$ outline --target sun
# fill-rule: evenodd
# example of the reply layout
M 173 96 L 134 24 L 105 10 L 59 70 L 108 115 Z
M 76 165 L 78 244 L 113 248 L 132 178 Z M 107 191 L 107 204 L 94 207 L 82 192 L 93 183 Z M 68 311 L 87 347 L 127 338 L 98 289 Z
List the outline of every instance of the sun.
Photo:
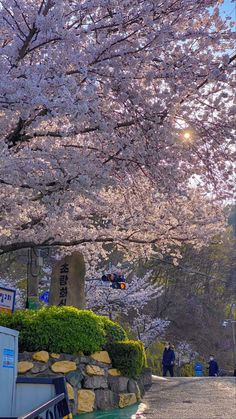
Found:
M 190 132 L 189 131 L 185 131 L 183 134 L 184 141 L 185 140 L 190 140 L 191 138 L 192 137 Z

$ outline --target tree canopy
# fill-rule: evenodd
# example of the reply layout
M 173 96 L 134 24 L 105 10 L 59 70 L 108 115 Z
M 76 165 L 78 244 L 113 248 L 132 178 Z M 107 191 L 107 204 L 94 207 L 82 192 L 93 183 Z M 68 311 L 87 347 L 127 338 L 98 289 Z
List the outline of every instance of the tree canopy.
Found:
M 230 21 L 222 19 L 219 13 L 219 2 L 214 0 L 118 0 L 2 0 L 0 12 L 1 31 L 0 86 L 1 120 L 0 161 L 0 252 L 4 253 L 21 248 L 44 245 L 53 246 L 89 245 L 101 250 L 104 243 L 114 243 L 133 251 L 173 253 L 173 247 L 186 243 L 201 245 L 218 232 L 225 220 L 219 204 L 231 195 L 233 186 L 232 172 L 234 131 L 233 82 L 233 36 Z

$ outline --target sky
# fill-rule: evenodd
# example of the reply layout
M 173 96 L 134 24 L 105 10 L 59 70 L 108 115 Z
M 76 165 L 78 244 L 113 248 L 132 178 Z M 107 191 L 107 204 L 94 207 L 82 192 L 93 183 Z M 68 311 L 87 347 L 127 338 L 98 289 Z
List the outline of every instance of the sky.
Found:
M 233 2 L 230 0 L 224 0 L 224 1 L 221 7 L 221 11 L 224 16 L 227 15 L 231 16 L 234 20 L 235 22 L 236 18 L 236 5 L 235 0 Z

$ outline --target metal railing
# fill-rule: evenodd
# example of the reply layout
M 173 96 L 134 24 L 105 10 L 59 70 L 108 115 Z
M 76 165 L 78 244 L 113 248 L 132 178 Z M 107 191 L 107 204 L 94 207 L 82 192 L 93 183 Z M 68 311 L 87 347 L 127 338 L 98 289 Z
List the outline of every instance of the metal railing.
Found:
M 45 402 L 39 406 L 30 411 L 19 416 L 4 417 L 0 416 L 0 419 L 62 419 L 70 414 L 70 410 L 65 377 L 60 376 L 52 378 L 46 377 L 17 377 L 17 385 L 30 385 L 32 389 L 36 385 L 48 385 L 54 387 L 54 392 L 55 396 L 50 400 Z M 30 400 L 29 409 L 36 404 L 34 400 Z M 22 412 L 22 406 L 17 410 Z M 51 392 L 52 388 L 48 394 L 52 394 Z M 20 393 L 22 398 L 22 391 L 21 393 Z
M 18 417 L 18 419 L 62 419 L 65 415 L 69 414 L 65 410 L 63 406 L 63 401 L 66 402 L 66 395 L 63 393 L 58 395 L 49 401 L 40 406 L 32 411 L 22 416 Z

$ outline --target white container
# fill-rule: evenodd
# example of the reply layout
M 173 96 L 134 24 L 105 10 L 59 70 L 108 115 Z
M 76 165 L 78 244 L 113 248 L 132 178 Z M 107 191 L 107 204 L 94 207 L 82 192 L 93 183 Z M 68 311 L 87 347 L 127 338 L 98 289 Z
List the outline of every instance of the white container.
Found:
M 0 416 L 4 417 L 9 417 L 14 415 L 15 392 L 16 390 L 17 366 L 18 356 L 18 338 L 19 332 L 11 329 L 0 326 Z

